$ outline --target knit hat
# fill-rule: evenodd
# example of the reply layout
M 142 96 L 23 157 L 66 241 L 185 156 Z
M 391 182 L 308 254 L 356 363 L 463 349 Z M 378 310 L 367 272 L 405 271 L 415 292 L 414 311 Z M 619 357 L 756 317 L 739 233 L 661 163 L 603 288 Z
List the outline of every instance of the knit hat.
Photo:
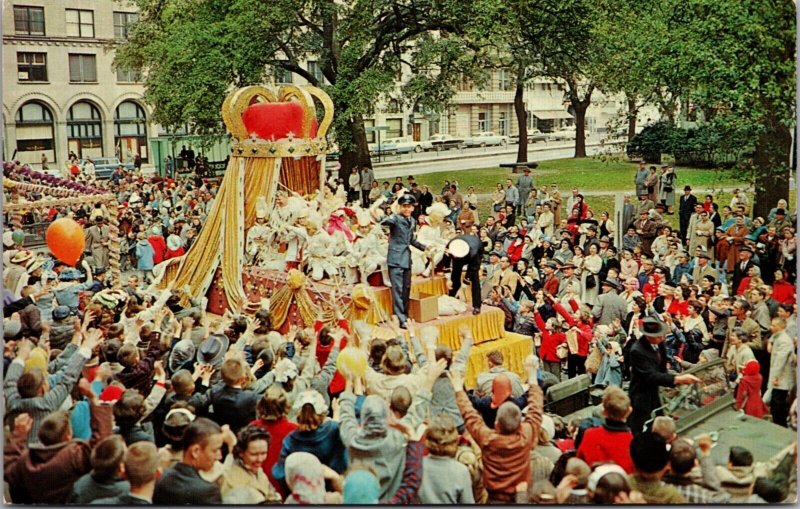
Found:
M 71 312 L 70 308 L 63 305 L 61 305 L 54 308 L 52 312 L 52 316 L 54 320 L 63 320 L 70 316 Z
M 21 322 L 18 320 L 11 320 L 7 321 L 4 321 L 4 339 L 10 339 L 14 338 L 21 332 Z
M 24 372 L 28 372 L 34 369 L 40 369 L 43 373 L 47 373 L 48 355 L 46 351 L 39 347 L 37 347 L 32 349 L 28 358 L 25 363 Z
M 548 440 L 553 440 L 555 433 L 555 424 L 551 416 L 544 414 L 542 418 L 541 428 L 547 433 Z
M 343 492 L 343 504 L 353 504 L 357 505 L 366 504 L 378 504 L 379 500 L 380 488 L 378 480 L 372 473 L 366 470 L 355 470 L 348 474 L 344 481 Z
M 324 469 L 318 458 L 309 452 L 295 452 L 288 455 L 285 462 L 285 475 L 286 483 L 292 491 L 291 497 L 298 503 L 305 504 L 320 504 L 324 503 L 325 492 Z
M 512 395 L 512 384 L 511 380 L 507 375 L 500 373 L 492 380 L 492 393 L 491 408 L 494 409 L 498 408 L 503 403 Z

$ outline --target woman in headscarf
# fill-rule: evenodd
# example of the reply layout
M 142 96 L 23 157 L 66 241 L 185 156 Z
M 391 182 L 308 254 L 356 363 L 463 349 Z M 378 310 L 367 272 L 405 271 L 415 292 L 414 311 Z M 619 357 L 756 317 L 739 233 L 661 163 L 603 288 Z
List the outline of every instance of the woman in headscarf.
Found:
M 341 492 L 325 492 L 325 479 L 331 480 L 335 488 L 341 486 L 341 479 L 338 473 L 321 463 L 317 457 L 307 452 L 294 452 L 286 458 L 286 480 L 291 492 L 284 503 L 289 504 L 311 505 L 328 504 L 342 504 Z

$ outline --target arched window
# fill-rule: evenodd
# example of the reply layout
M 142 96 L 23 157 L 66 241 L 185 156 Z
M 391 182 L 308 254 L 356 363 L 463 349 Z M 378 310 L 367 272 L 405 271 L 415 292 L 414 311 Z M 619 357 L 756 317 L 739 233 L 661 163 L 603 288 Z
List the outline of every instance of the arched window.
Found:
M 15 119 L 16 129 L 16 148 L 17 152 L 14 159 L 24 163 L 32 164 L 38 167 L 42 161 L 41 155 L 44 154 L 49 162 L 55 168 L 54 131 L 53 113 L 45 103 L 33 100 L 25 103 L 17 110 Z
M 147 162 L 148 158 L 147 141 L 147 120 L 144 108 L 136 102 L 130 101 L 123 101 L 116 109 L 114 114 L 115 134 L 115 151 L 118 158 L 123 162 L 129 162 L 133 160 L 134 154 L 138 153 L 141 157 L 143 162 Z
M 89 157 L 102 157 L 102 121 L 100 112 L 96 105 L 87 101 L 79 101 L 72 105 L 68 112 L 67 119 L 68 149 L 74 152 L 82 159 Z

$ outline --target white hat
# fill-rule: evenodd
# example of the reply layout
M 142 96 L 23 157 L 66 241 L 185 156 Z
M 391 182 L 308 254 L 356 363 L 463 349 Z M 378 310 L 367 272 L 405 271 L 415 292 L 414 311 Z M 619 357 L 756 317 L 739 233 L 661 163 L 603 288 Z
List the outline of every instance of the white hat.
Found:
M 367 227 L 372 223 L 372 219 L 369 211 L 361 209 L 356 213 L 357 221 L 359 227 Z
M 258 196 L 256 204 L 256 219 L 266 219 L 268 213 L 268 209 L 266 201 L 264 196 Z
M 610 473 L 618 473 L 627 479 L 627 474 L 623 468 L 616 464 L 611 463 L 598 466 L 590 475 L 588 479 L 587 488 L 590 491 L 595 492 L 598 482 L 606 475 Z
M 312 405 L 316 414 L 326 414 L 328 410 L 328 406 L 323 397 L 317 390 L 307 390 L 300 393 L 293 404 L 293 409 L 299 413 L 305 404 L 312 404 Z
M 291 359 L 284 358 L 277 363 L 274 369 L 274 378 L 276 382 L 283 383 L 287 382 L 290 379 L 296 378 L 298 374 L 298 368 Z
M 166 241 L 168 249 L 171 251 L 175 251 L 179 249 L 182 245 L 182 239 L 178 236 L 174 234 L 170 234 Z
M 10 230 L 8 230 L 3 233 L 3 245 L 8 248 L 14 247 L 13 232 Z
M 542 417 L 541 427 L 547 434 L 548 440 L 553 440 L 555 433 L 555 425 L 553 419 L 548 415 L 544 414 Z

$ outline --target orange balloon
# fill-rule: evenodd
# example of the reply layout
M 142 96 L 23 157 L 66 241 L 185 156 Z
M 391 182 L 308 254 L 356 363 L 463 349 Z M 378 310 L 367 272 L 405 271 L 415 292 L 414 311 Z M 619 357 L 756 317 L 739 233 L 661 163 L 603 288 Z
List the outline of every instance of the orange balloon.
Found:
M 48 228 L 46 234 L 46 242 L 50 251 L 56 258 L 69 265 L 74 267 L 84 251 L 85 245 L 85 239 L 83 229 L 80 224 L 69 218 L 61 218 L 53 222 Z

